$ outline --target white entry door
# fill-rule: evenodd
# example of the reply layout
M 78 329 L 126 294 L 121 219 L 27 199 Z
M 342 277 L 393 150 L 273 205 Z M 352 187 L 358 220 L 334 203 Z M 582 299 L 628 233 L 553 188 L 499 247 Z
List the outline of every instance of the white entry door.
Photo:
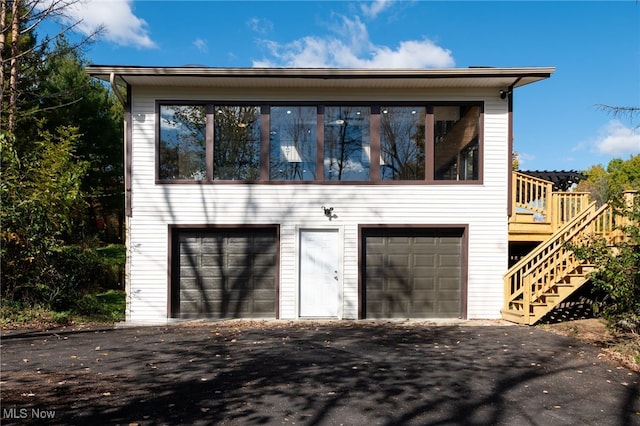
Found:
M 300 236 L 300 317 L 337 317 L 339 313 L 339 298 L 340 270 L 339 265 L 340 255 L 339 232 L 335 230 L 302 230 Z

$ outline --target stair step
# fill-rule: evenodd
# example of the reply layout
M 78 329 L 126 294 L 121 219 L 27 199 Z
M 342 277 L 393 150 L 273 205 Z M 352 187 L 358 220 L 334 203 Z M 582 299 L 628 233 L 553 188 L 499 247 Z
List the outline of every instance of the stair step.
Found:
M 520 324 L 525 324 L 524 317 L 524 312 L 518 312 L 510 310 L 505 310 L 504 308 L 501 312 L 502 318 L 505 320 L 513 322 Z

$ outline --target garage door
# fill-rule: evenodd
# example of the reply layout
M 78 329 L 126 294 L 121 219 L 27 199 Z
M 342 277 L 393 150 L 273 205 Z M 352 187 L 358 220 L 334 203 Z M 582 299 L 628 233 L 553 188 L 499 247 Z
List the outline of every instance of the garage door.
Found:
M 276 318 L 277 260 L 277 229 L 269 229 L 240 229 L 188 231 L 180 230 L 174 237 L 173 272 L 172 313 L 174 317 L 189 318 Z
M 454 229 L 431 230 L 423 229 L 370 229 L 363 232 L 364 283 L 363 290 L 364 306 L 363 313 L 366 318 L 455 318 L 463 316 L 462 230 Z

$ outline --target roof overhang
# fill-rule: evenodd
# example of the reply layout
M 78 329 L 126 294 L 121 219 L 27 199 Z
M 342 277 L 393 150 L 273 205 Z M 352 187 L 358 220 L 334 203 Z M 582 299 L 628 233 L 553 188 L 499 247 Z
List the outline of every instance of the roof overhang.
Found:
M 259 88 L 346 88 L 350 89 L 367 88 L 413 89 L 430 88 L 515 88 L 549 78 L 556 68 L 550 67 L 500 68 L 486 67 L 431 69 L 348 69 L 326 68 L 221 68 L 199 67 L 148 67 L 91 65 L 86 68 L 86 72 L 92 76 L 108 82 L 133 86 L 228 87 Z

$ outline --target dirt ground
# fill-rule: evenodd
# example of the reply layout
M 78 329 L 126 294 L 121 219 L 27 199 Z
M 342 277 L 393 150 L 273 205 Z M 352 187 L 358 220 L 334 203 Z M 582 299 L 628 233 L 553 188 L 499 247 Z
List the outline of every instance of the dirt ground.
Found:
M 542 325 L 538 326 L 539 328 L 557 334 L 576 338 L 589 344 L 599 347 L 602 351 L 600 357 L 609 361 L 615 364 L 623 366 L 637 372 L 640 372 L 640 336 L 629 334 L 615 334 L 607 328 L 605 322 L 598 318 L 589 318 Z

